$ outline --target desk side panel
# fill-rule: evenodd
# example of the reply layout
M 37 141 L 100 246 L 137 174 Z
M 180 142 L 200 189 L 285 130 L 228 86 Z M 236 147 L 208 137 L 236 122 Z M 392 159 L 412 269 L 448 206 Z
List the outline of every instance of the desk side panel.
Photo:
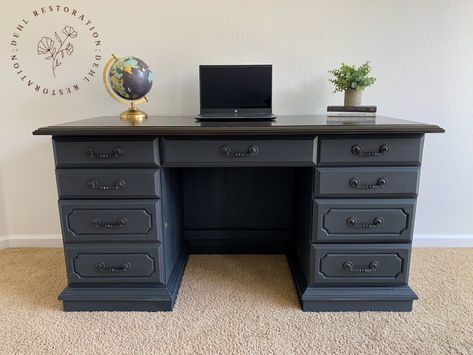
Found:
M 179 258 L 187 257 L 187 252 L 183 236 L 182 198 L 182 172 L 178 169 L 162 169 L 162 187 L 163 195 L 162 200 L 163 210 L 162 219 L 164 242 L 164 248 L 166 277 L 166 281 L 169 282 L 170 278 L 180 261 Z
M 296 169 L 294 175 L 294 196 L 293 200 L 294 206 L 293 210 L 294 210 L 293 218 L 294 222 L 293 228 L 294 254 L 291 258 L 291 263 L 298 263 L 306 280 L 308 280 L 310 275 L 310 271 L 309 267 L 310 263 L 310 242 L 312 230 L 312 211 L 313 205 L 312 201 L 314 172 L 314 169 L 310 168 L 306 168 L 304 169 Z

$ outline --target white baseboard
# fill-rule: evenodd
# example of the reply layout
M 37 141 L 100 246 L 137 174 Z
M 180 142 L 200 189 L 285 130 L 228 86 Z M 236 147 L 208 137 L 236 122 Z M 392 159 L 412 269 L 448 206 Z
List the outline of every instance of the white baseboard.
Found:
M 32 234 L 24 235 L 14 234 L 16 235 L 5 236 L 5 245 L 3 248 L 11 248 L 32 247 L 36 248 L 47 247 L 62 247 L 62 238 L 60 234 L 36 235 Z M 0 240 L 0 249 L 2 249 L 1 238 Z
M 62 237 L 58 234 L 50 234 L 46 235 L 20 235 L 0 236 L 0 249 L 26 247 L 62 247 Z M 430 247 L 473 247 L 473 235 L 461 234 L 446 235 L 442 234 L 435 235 L 427 234 L 415 234 L 413 241 L 413 247 L 427 248 Z
M 413 240 L 413 247 L 420 247 L 424 248 L 431 247 L 473 247 L 473 235 L 469 234 L 454 234 L 450 235 L 438 234 L 430 235 L 432 234 L 415 234 Z
M 4 236 L 0 236 L 0 250 L 3 249 L 8 248 L 9 246 L 9 242 L 8 237 Z

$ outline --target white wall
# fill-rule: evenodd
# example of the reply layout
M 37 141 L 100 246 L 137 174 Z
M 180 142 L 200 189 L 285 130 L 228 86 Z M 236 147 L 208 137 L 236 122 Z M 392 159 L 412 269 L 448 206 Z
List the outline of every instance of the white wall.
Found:
M 145 60 L 153 69 L 155 85 L 149 97 L 150 103 L 142 106 L 149 114 L 195 114 L 198 110 L 198 64 L 254 63 L 273 63 L 274 111 L 278 114 L 307 113 L 324 113 L 326 105 L 342 103 L 342 94 L 332 94 L 327 71 L 343 62 L 360 64 L 368 59 L 373 63 L 377 84 L 365 92 L 364 103 L 377 105 L 381 114 L 438 124 L 448 131 L 443 135 L 430 135 L 426 137 L 415 233 L 420 234 L 473 234 L 472 214 L 473 189 L 471 184 L 473 147 L 473 99 L 473 2 L 428 0 L 406 1 L 379 0 L 273 1 L 269 0 L 251 1 L 120 1 L 108 2 L 71 0 L 66 3 L 88 14 L 95 22 L 102 36 L 104 54 L 135 55 Z M 1 87 L 2 107 L 0 135 L 0 175 L 8 234 L 58 234 L 59 228 L 52 150 L 49 137 L 34 137 L 30 134 L 36 127 L 95 116 L 118 114 L 123 108 L 107 96 L 99 78 L 76 94 L 64 97 L 41 96 L 25 86 L 11 68 L 9 38 L 20 19 L 39 6 L 35 0 L 4 3 L 0 32 L 6 36 L 1 42 L 2 83 Z
M 7 234 L 5 214 L 4 197 L 2 189 L 3 186 L 0 179 L 0 238 L 3 238 L 1 237 Z M 0 177 L 1 179 L 1 169 L 0 171 Z
M 2 190 L 1 178 L 0 180 L 0 250 L 9 246 L 9 239 L 7 236 L 7 232 L 5 216 L 5 208 L 3 200 L 4 198 Z M 0 171 L 0 178 L 1 176 L 1 169 Z

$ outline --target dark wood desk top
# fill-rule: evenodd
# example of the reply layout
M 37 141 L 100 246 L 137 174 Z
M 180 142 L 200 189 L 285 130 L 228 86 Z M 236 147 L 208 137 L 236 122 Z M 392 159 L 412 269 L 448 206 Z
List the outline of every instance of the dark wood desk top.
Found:
M 108 116 L 92 118 L 58 125 L 43 127 L 34 131 L 33 135 L 74 136 L 101 135 L 150 135 L 173 136 L 220 136 L 249 135 L 300 135 L 333 134 L 420 133 L 443 133 L 444 129 L 436 125 L 422 123 L 394 118 L 379 116 L 368 119 L 329 117 L 325 115 L 290 115 L 286 116 L 279 116 L 276 120 L 257 122 L 253 121 L 239 122 L 197 122 L 193 116 L 154 116 L 150 117 L 139 125 L 134 126 L 116 116 Z

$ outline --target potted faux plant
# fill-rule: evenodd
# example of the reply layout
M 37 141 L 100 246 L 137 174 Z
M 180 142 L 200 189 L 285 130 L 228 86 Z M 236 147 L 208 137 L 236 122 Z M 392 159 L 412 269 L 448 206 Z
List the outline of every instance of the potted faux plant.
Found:
M 377 79 L 369 75 L 372 69 L 368 61 L 357 68 L 353 65 L 349 65 L 342 63 L 340 67 L 329 71 L 334 77 L 334 78 L 328 80 L 335 85 L 335 92 L 345 92 L 344 103 L 345 106 L 357 106 L 361 105 L 362 94 L 364 89 L 374 84 Z

